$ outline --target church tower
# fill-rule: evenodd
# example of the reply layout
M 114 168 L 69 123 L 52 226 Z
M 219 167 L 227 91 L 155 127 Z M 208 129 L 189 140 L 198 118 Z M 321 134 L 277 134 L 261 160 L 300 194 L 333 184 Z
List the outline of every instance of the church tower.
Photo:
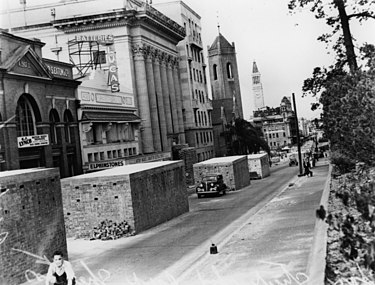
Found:
M 223 156 L 228 154 L 228 141 L 225 136 L 227 130 L 226 125 L 233 123 L 236 118 L 243 118 L 242 104 L 238 70 L 236 56 L 236 52 L 234 43 L 230 44 L 219 31 L 219 34 L 216 38 L 211 46 L 208 46 L 208 58 L 210 79 L 212 96 L 212 103 L 213 109 L 212 116 L 212 120 L 214 139 L 215 156 Z
M 212 96 L 213 100 L 223 100 L 227 102 L 224 107 L 227 113 L 229 112 L 230 116 L 226 116 L 228 121 L 232 121 L 233 117 L 238 117 L 243 118 L 242 104 L 240 87 L 238 70 L 236 56 L 235 43 L 230 44 L 225 38 L 220 32 L 213 43 L 208 49 L 208 57 Z
M 254 98 L 254 102 L 255 110 L 257 110 L 265 107 L 264 100 L 263 89 L 262 84 L 260 79 L 261 75 L 259 71 L 255 61 L 253 62 L 252 81 Z

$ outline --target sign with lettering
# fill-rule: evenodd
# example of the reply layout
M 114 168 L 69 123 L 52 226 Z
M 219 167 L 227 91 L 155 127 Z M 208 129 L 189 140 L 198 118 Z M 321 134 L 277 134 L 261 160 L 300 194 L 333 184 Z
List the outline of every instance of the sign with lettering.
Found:
M 111 46 L 110 45 L 108 54 L 109 68 L 109 73 L 108 80 L 109 84 L 111 87 L 111 91 L 114 92 L 118 92 L 120 91 L 119 84 L 117 68 L 116 60 L 115 51 L 113 46 Z
M 31 69 L 31 63 L 25 58 L 23 58 L 19 60 L 17 64 L 19 67 L 24 68 Z
M 46 65 L 48 69 L 53 76 L 61 78 L 72 79 L 73 77 L 71 68 L 67 67 L 57 63 L 47 62 L 45 62 Z
M 113 35 L 76 35 L 75 38 L 77 42 L 98 42 L 99 44 L 103 44 L 107 45 L 112 44 L 114 43 L 114 39 Z
M 48 134 L 39 134 L 41 135 L 37 135 L 27 136 L 17 137 L 17 142 L 18 148 L 36 147 L 40 146 L 49 145 L 49 139 Z
M 92 170 L 97 170 L 109 168 L 120 166 L 124 166 L 126 164 L 124 160 L 119 160 L 117 161 L 102 162 L 94 163 L 90 163 L 89 165 L 89 169 Z
M 121 105 L 123 100 L 121 96 L 109 95 L 96 93 L 96 100 L 98 103 L 102 103 L 117 104 Z

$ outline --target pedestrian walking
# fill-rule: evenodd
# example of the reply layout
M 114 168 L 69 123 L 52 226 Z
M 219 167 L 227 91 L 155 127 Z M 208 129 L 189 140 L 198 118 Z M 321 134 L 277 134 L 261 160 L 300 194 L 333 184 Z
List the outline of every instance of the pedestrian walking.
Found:
M 50 284 L 59 285 L 75 285 L 75 275 L 71 263 L 63 259 L 63 253 L 60 251 L 55 251 L 53 255 L 53 261 L 50 265 L 47 273 L 46 280 L 46 285 L 52 285 Z
M 313 172 L 309 169 L 311 168 L 310 161 L 309 157 L 305 157 L 303 163 L 304 171 L 304 175 L 311 176 L 311 177 L 313 176 Z

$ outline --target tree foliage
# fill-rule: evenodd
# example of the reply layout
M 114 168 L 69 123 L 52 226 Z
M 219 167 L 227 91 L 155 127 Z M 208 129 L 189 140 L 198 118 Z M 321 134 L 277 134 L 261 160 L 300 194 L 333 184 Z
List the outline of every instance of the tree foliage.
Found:
M 231 146 L 230 155 L 243 155 L 247 154 L 258 153 L 261 149 L 269 153 L 271 152 L 267 143 L 261 136 L 261 131 L 257 129 L 249 122 L 241 118 L 236 118 L 233 124 L 228 124 L 227 127 L 231 140 Z
M 325 19 L 327 24 L 332 27 L 332 33 L 320 36 L 319 40 L 326 42 L 332 41 L 333 35 L 338 35 L 337 40 L 333 47 L 337 56 L 335 64 L 327 68 L 323 67 L 316 67 L 313 71 L 312 76 L 304 81 L 303 90 L 304 95 L 311 94 L 316 97 L 320 96 L 318 102 L 312 105 L 313 110 L 321 105 L 323 111 L 322 115 L 323 127 L 326 136 L 331 142 L 332 149 L 354 161 L 362 161 L 370 165 L 375 164 L 375 79 L 375 49 L 373 45 L 365 44 L 358 49 L 358 57 L 354 51 L 353 37 L 350 32 L 349 20 L 356 19 L 360 21 L 374 18 L 374 11 L 369 8 L 375 4 L 375 0 L 356 0 L 352 1 L 340 0 L 332 0 L 327 2 L 311 0 L 290 0 L 289 7 L 292 11 L 298 7 L 310 7 L 316 18 Z M 358 58 L 363 63 L 359 67 Z
M 375 14 L 374 10 L 375 2 L 374 0 L 334 0 L 327 1 L 319 0 L 290 0 L 288 7 L 290 11 L 295 11 L 299 8 L 309 8 L 317 19 L 324 19 L 327 25 L 331 27 L 331 32 L 329 33 L 323 34 L 317 39 L 323 42 L 332 44 L 337 57 L 337 65 L 343 65 L 348 64 L 351 72 L 355 72 L 358 68 L 357 59 L 354 47 L 354 39 L 352 36 L 350 28 L 350 21 L 355 20 L 361 22 L 370 19 L 375 19 Z

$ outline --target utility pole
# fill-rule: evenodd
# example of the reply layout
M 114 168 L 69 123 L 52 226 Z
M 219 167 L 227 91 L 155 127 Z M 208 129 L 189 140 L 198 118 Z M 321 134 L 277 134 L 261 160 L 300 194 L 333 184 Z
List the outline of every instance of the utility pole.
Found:
M 296 94 L 292 93 L 293 107 L 294 107 L 295 115 L 295 120 L 297 132 L 297 142 L 299 167 L 299 175 L 297 176 L 303 176 L 302 163 L 301 147 L 300 143 L 299 126 L 297 112 L 296 104 L 295 99 L 295 95 Z

